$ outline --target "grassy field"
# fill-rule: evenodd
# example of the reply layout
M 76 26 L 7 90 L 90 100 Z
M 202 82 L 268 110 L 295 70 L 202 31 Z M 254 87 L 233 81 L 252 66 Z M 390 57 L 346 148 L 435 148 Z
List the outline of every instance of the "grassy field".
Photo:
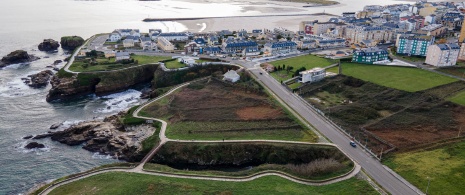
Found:
M 462 91 L 449 98 L 447 99 L 455 103 L 465 106 L 465 91 Z
M 342 70 L 343 74 L 357 78 L 380 85 L 410 92 L 414 92 L 423 90 L 457 81 L 458 80 L 448 77 L 444 76 L 424 70 L 419 69 L 415 68 L 403 67 L 386 66 L 370 65 L 351 63 L 342 63 Z
M 293 70 L 292 70 L 288 72 L 285 70 L 276 71 L 271 73 L 272 76 L 278 81 L 290 79 L 296 70 L 304 66 L 306 70 L 309 70 L 316 67 L 325 67 L 330 65 L 336 63 L 336 61 L 312 55 L 303 55 L 305 56 L 301 56 L 287 59 L 270 62 L 274 67 L 281 66 L 281 68 L 284 64 L 287 68 L 288 66 L 293 67 Z
M 449 74 L 464 78 L 465 78 L 465 66 L 463 65 L 461 66 L 456 66 L 444 68 L 439 68 L 435 70 L 439 71 Z M 465 62 L 460 62 L 463 63 Z
M 258 84 L 252 81 L 242 82 L 236 83 L 235 86 L 229 86 L 219 81 L 214 80 L 207 83 L 203 82 L 190 85 L 160 100 L 149 105 L 142 110 L 141 115 L 151 117 L 155 117 L 168 121 L 167 136 L 173 139 L 198 140 L 247 139 L 293 140 L 314 142 L 318 139 L 316 135 L 305 127 L 304 127 L 274 101 L 264 93 L 259 91 Z
M 162 60 L 170 59 L 170 57 L 160 56 L 148 56 L 134 55 L 130 57 L 139 62 L 137 63 L 129 64 L 125 64 L 115 63 L 115 58 L 105 59 L 107 58 L 99 58 L 95 60 L 99 63 L 95 65 L 89 65 L 83 61 L 81 60 L 75 60 L 71 66 L 68 68 L 72 71 L 79 72 L 88 72 L 99 71 L 116 70 L 145 64 L 156 63 Z
M 186 67 L 186 65 L 182 63 L 177 61 L 178 60 L 175 60 L 166 62 L 165 63 L 166 68 L 170 69 L 174 69 Z
M 428 194 L 463 194 L 465 191 L 465 185 L 461 184 L 465 181 L 465 143 L 463 140 L 462 142 L 451 144 L 447 146 L 431 150 L 425 150 L 421 151 L 397 154 L 385 160 L 384 163 L 394 170 L 425 193 L 429 179 L 430 181 L 430 185 L 428 190 Z
M 261 178 L 247 182 L 234 182 L 212 181 L 199 180 L 162 177 L 132 173 L 112 172 L 101 174 L 77 181 L 58 188 L 51 192 L 50 195 L 59 194 L 106 194 L 110 195 L 119 194 L 210 194 L 298 194 L 333 194 L 337 195 L 344 194 L 377 194 L 377 192 L 372 188 L 365 181 L 354 178 L 344 181 L 329 185 L 321 186 L 311 186 L 300 184 L 275 176 L 270 176 Z

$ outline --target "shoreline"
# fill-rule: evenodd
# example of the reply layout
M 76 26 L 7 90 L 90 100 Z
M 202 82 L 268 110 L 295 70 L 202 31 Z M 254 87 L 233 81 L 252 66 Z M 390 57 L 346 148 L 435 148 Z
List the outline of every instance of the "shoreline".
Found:
M 271 17 L 287 17 L 292 16 L 290 17 L 296 16 L 294 17 L 301 16 L 338 16 L 333 14 L 327 13 L 314 13 L 312 14 L 285 14 L 269 15 L 271 14 L 263 15 L 243 16 L 229 16 L 209 17 L 202 17 L 182 18 L 146 18 L 141 21 L 146 22 L 157 22 L 176 21 L 184 21 L 195 20 L 214 19 L 222 19 L 241 18 L 252 18 Z

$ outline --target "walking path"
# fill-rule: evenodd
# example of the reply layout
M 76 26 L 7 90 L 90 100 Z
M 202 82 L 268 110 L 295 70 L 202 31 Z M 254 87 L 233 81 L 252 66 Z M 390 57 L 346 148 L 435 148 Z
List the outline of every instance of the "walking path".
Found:
M 311 145 L 328 145 L 338 147 L 337 145 L 329 143 L 318 143 L 318 144 L 303 142 L 292 141 L 272 140 L 212 140 L 205 141 L 201 140 L 175 140 L 167 138 L 165 134 L 166 132 L 167 122 L 160 119 L 149 117 L 140 116 L 138 113 L 148 105 L 165 97 L 171 94 L 175 91 L 192 83 L 201 80 L 208 79 L 209 77 L 204 78 L 182 84 L 170 90 L 165 94 L 143 104 L 136 109 L 133 113 L 133 117 L 143 118 L 142 119 L 158 121 L 162 124 L 159 135 L 160 141 L 159 145 L 155 147 L 146 155 L 138 166 L 132 169 L 116 168 L 109 168 L 83 174 L 54 184 L 48 187 L 39 194 L 47 194 L 56 188 L 73 182 L 99 174 L 110 172 L 119 172 L 136 173 L 168 177 L 191 179 L 196 179 L 216 181 L 244 182 L 267 176 L 277 176 L 302 184 L 316 186 L 326 185 L 349 179 L 353 177 L 360 172 L 361 166 L 351 159 L 354 163 L 354 168 L 347 174 L 320 182 L 301 179 L 279 171 L 272 171 L 274 170 L 260 172 L 250 176 L 238 177 L 216 176 L 210 176 L 194 175 L 171 173 L 164 173 L 144 170 L 143 168 L 146 163 L 150 161 L 159 149 L 167 142 L 181 142 L 186 143 L 190 142 L 201 143 L 221 143 L 225 142 L 232 143 L 256 142 L 277 143 L 304 144 Z

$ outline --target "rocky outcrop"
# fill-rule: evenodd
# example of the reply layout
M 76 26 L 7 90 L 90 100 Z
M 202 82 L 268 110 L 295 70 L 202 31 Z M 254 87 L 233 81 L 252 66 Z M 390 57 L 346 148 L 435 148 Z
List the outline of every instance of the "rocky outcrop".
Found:
M 0 64 L 0 68 L 11 64 L 23 63 L 30 62 L 41 58 L 36 57 L 32 55 L 29 55 L 26 51 L 22 50 L 17 50 L 15 51 L 14 51 L 9 54 L 1 59 Z
M 53 65 L 57 65 L 63 62 L 62 60 L 55 60 L 53 64 Z
M 27 149 L 43 148 L 45 148 L 45 145 L 35 142 L 30 142 L 32 143 L 28 143 L 25 147 Z
M 83 148 L 89 151 L 112 156 L 122 160 L 132 161 L 139 160 L 140 156 L 138 153 L 142 149 L 141 142 L 155 133 L 155 128 L 149 125 L 142 125 L 135 127 L 124 127 L 119 121 L 119 116 L 126 113 L 121 113 L 118 115 L 114 115 L 106 118 L 102 121 L 88 121 L 79 123 L 68 128 L 63 131 L 47 133 L 52 140 L 72 146 L 83 144 Z
M 84 39 L 82 37 L 76 36 L 66 36 L 61 38 L 61 42 L 60 42 L 63 49 L 69 50 L 73 50 L 78 47 L 84 44 Z
M 29 80 L 24 80 L 25 83 L 29 86 L 35 88 L 39 88 L 47 86 L 48 83 L 50 79 L 54 74 L 51 70 L 45 70 L 36 74 L 30 75 L 27 76 L 31 79 Z
M 117 71 L 94 73 L 80 73 L 79 76 L 75 75 L 67 77 L 55 75 L 51 80 L 52 88 L 47 96 L 47 101 L 52 101 L 60 99 L 66 99 L 78 96 L 79 95 L 85 95 L 95 93 L 98 95 L 104 95 L 126 90 L 133 86 L 138 84 L 150 82 L 153 78 L 155 70 L 159 65 L 154 64 L 152 65 L 148 65 Z
M 30 139 L 34 137 L 31 135 L 29 135 L 22 138 L 23 139 Z
M 41 51 L 54 51 L 58 49 L 59 46 L 60 48 L 60 44 L 56 41 L 52 39 L 44 39 L 42 43 L 39 44 L 38 49 Z

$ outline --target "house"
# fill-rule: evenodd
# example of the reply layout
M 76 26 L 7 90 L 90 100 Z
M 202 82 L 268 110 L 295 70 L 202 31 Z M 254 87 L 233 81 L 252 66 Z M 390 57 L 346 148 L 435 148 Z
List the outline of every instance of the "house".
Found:
M 266 43 L 264 46 L 264 51 L 265 51 L 273 55 L 282 54 L 293 53 L 297 52 L 297 45 L 295 42 L 289 41 L 283 41 L 285 42 L 280 42 Z
M 200 47 L 205 46 L 206 45 L 206 41 L 202 38 L 198 38 L 194 39 L 194 42 Z
M 189 43 L 184 46 L 184 50 L 185 54 L 188 54 L 196 52 L 199 53 L 203 53 L 202 49 L 198 43 L 197 45 L 197 43 L 193 41 Z
M 258 37 L 261 33 L 262 35 L 263 30 L 259 29 L 255 29 L 253 30 L 252 31 L 252 36 L 254 37 Z
M 218 36 L 214 35 L 210 35 L 208 38 L 208 44 L 211 46 L 219 45 L 219 40 Z
M 117 57 L 116 56 L 116 52 L 114 51 L 105 51 L 104 54 L 105 58 Z
M 223 42 L 222 48 L 223 52 L 231 54 L 234 53 L 242 53 L 242 50 L 249 48 L 252 50 L 260 50 L 258 49 L 258 45 L 256 42 L 252 41 L 225 41 L 227 42 Z
M 316 48 L 316 40 L 303 40 L 299 41 L 296 41 L 297 47 L 299 49 L 303 49 L 301 50 Z
M 158 38 L 162 37 L 169 41 L 186 41 L 190 38 L 189 37 L 187 33 L 160 33 L 158 36 Z
M 240 79 L 240 75 L 234 70 L 230 70 L 224 74 L 224 76 L 223 80 L 228 81 L 235 83 L 236 82 Z
M 370 40 L 362 40 L 361 44 L 366 47 L 372 47 L 376 46 L 377 42 Z
M 115 53 L 115 61 L 127 60 L 130 59 L 130 55 L 129 52 L 117 52 L 119 53 Z
M 447 29 L 441 24 L 431 24 L 429 25 L 424 27 L 420 29 L 419 33 L 426 34 L 428 36 L 439 36 L 446 33 L 447 31 Z
M 118 29 L 114 31 L 120 34 L 119 35 L 123 38 L 127 37 L 128 36 L 139 36 L 140 38 L 140 33 L 139 29 Z
M 180 57 L 182 58 L 178 58 L 178 62 L 180 62 L 188 66 L 193 66 L 196 62 L 194 61 L 196 60 L 190 57 Z
M 369 48 L 365 48 L 357 50 L 353 53 L 352 62 L 363 63 L 368 64 L 372 64 L 375 62 L 388 60 L 388 53 L 386 50 L 376 47 L 371 47 Z
M 343 39 L 332 39 L 322 40 L 318 39 L 320 40 L 316 40 L 317 44 L 317 46 L 322 48 L 333 47 L 341 47 L 345 46 L 345 40 Z
M 299 73 L 301 76 L 299 80 L 299 82 L 304 83 L 308 83 L 317 82 L 323 80 L 326 74 L 326 69 L 317 67 L 310 70 L 303 71 Z
M 134 47 L 135 46 L 134 41 L 134 39 L 132 38 L 127 38 L 123 40 L 123 47 L 127 48 L 132 47 Z
M 378 42 L 387 42 L 391 41 L 393 34 L 392 30 L 389 28 L 382 26 L 377 27 L 364 25 L 360 26 L 352 25 L 348 25 L 345 29 L 343 36 L 346 39 L 351 43 L 359 43 L 364 40 L 372 40 Z
M 260 55 L 260 51 L 261 52 L 259 49 L 247 48 L 243 50 L 242 53 L 243 56 L 256 56 Z
M 410 34 L 406 34 L 402 35 L 399 35 L 396 42 L 397 48 L 396 52 L 399 54 L 403 55 L 426 56 L 427 48 L 434 43 L 434 37 L 430 36 L 422 36 Z
M 116 32 L 110 34 L 108 39 L 109 39 L 110 42 L 116 42 L 120 41 L 122 37 L 121 37 L 119 33 L 114 33 Z
M 454 44 L 443 44 L 431 45 L 428 47 L 425 64 L 428 64 L 439 67 L 452 66 L 456 65 L 456 64 L 460 50 L 460 48 L 457 44 L 453 43 Z
M 156 40 L 158 40 L 157 44 L 160 49 L 164 51 L 173 51 L 174 49 L 174 45 L 168 40 L 164 37 L 160 37 Z
M 212 47 L 207 47 L 203 49 L 205 50 L 203 50 L 205 54 L 219 54 L 221 52 L 221 48 L 216 46 L 216 47 L 214 46 Z

